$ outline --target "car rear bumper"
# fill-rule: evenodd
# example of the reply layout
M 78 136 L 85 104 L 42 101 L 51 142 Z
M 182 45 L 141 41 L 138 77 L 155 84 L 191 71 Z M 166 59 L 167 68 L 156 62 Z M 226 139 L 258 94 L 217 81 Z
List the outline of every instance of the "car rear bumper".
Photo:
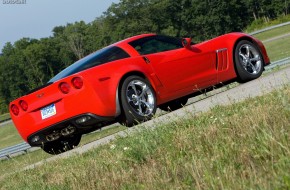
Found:
M 68 119 L 40 130 L 28 136 L 27 141 L 31 146 L 40 146 L 48 142 L 50 142 L 58 139 L 65 136 L 69 136 L 75 134 L 81 134 L 89 132 L 97 129 L 114 122 L 115 117 L 106 117 L 100 116 L 90 113 L 86 113 Z

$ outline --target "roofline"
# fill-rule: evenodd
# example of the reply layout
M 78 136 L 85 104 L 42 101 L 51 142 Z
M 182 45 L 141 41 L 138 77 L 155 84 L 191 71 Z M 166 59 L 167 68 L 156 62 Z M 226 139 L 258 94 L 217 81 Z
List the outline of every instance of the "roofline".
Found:
M 123 40 L 117 42 L 111 45 L 114 46 L 118 46 L 125 43 L 127 44 L 135 40 L 136 40 L 146 37 L 153 36 L 157 35 L 154 33 L 147 33 L 149 34 L 144 34 L 133 36 Z

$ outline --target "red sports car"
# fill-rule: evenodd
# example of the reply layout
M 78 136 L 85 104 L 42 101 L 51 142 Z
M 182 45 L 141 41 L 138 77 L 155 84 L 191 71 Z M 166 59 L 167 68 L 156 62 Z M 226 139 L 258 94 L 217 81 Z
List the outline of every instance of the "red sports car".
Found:
M 181 39 L 153 34 L 145 34 L 132 37 L 116 43 L 95 52 L 87 56 L 68 67 L 55 76 L 45 85 L 36 89 L 28 94 L 15 100 L 10 103 L 10 112 L 12 119 L 22 138 L 32 146 L 41 146 L 43 150 L 51 154 L 57 154 L 73 148 L 79 144 L 82 134 L 90 132 L 110 123 L 117 121 L 128 126 L 150 119 L 154 114 L 157 108 L 175 110 L 186 104 L 188 97 L 196 92 L 214 85 L 234 80 L 245 82 L 260 77 L 264 69 L 270 62 L 263 44 L 258 40 L 248 35 L 241 33 L 231 33 L 197 44 L 192 43 L 190 38 Z

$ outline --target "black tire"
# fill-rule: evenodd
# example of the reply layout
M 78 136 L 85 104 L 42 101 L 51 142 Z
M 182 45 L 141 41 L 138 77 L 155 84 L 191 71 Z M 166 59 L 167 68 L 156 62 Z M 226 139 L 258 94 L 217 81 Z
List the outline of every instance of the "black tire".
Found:
M 59 139 L 55 141 L 45 143 L 41 148 L 46 152 L 50 154 L 55 155 L 59 154 L 72 149 L 77 146 L 80 142 L 81 138 L 81 135 L 80 134 L 76 134 L 68 137 L 62 137 Z
M 264 62 L 263 57 L 258 47 L 254 44 L 246 40 L 241 40 L 237 45 L 235 49 L 235 55 L 234 53 L 235 59 L 235 65 L 238 82 L 239 82 L 243 83 L 257 78 L 261 76 L 264 69 Z
M 164 111 L 174 111 L 181 108 L 187 103 L 188 99 L 189 98 L 180 98 L 175 100 L 162 104 L 163 105 L 159 105 L 159 108 Z
M 122 109 L 122 113 L 119 119 L 120 123 L 129 127 L 144 121 L 150 120 L 155 113 L 157 108 L 156 101 L 156 96 L 154 91 L 150 83 L 145 79 L 141 77 L 137 76 L 128 76 L 124 81 L 121 86 L 120 91 L 120 97 Z

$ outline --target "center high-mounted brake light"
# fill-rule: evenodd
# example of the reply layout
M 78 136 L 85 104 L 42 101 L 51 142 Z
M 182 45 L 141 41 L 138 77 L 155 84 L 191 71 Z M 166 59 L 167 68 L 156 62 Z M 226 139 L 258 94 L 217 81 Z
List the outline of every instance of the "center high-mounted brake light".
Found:
M 59 88 L 62 93 L 67 94 L 69 93 L 70 89 L 70 85 L 68 83 L 64 82 L 63 82 L 59 84 Z

